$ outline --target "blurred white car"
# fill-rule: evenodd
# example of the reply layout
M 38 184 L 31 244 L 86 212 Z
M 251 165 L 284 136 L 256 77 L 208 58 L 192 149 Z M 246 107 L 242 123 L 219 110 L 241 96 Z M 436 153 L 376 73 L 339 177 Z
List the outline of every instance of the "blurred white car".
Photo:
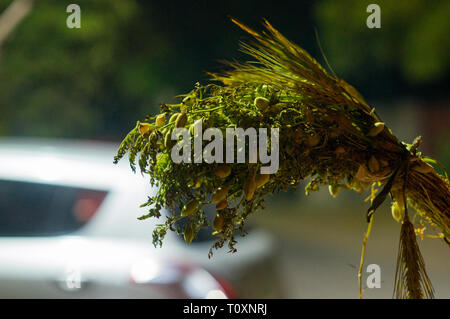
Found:
M 203 231 L 192 245 L 186 245 L 181 237 L 172 232 L 168 233 L 161 249 L 152 246 L 152 232 L 155 225 L 163 220 L 149 219 L 141 221 L 136 219 L 148 210 L 138 207 L 156 190 L 151 188 L 148 178 L 131 172 L 126 158 L 117 165 L 111 164 L 117 148 L 116 144 L 83 141 L 7 138 L 0 139 L 0 298 L 178 298 L 235 297 L 228 282 L 236 288 L 238 297 L 256 297 L 277 296 L 276 276 L 273 261 L 274 241 L 267 233 L 253 228 L 247 237 L 238 240 L 238 253 L 229 254 L 226 248 L 216 251 L 212 259 L 207 259 L 208 251 L 212 244 L 211 230 Z

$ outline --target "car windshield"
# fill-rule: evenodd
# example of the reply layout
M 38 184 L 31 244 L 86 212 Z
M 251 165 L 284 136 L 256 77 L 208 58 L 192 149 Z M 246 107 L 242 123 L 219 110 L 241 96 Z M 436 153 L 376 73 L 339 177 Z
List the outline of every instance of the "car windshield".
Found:
M 107 193 L 105 191 L 57 185 L 5 180 L 0 180 L 0 236 L 46 236 L 59 235 L 72 232 L 78 229 L 88 222 L 96 212 L 103 201 Z

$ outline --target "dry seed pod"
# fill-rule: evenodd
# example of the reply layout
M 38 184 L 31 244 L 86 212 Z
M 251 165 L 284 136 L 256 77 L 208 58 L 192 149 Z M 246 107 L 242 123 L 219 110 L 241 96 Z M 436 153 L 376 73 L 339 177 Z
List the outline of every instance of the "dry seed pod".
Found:
M 346 151 L 344 147 L 343 146 L 339 146 L 335 149 L 335 153 L 338 154 L 344 154 Z
M 157 116 L 155 123 L 157 126 L 161 126 L 165 124 L 166 120 L 166 118 L 165 114 L 161 114 Z
M 224 229 L 223 228 L 225 222 L 225 219 L 223 215 L 221 214 L 216 214 L 216 215 L 213 222 L 213 227 L 216 231 L 220 232 Z
M 175 122 L 175 127 L 177 128 L 181 128 L 185 127 L 187 120 L 187 113 L 185 112 L 181 112 L 177 118 Z
M 256 188 L 260 188 L 264 186 L 270 179 L 270 174 L 258 174 L 257 176 L 256 174 L 255 180 Z
M 165 136 L 168 131 L 169 131 L 169 128 L 165 127 L 167 128 L 165 128 L 160 131 L 162 136 Z
M 250 200 L 253 198 L 256 188 L 255 178 L 254 174 L 251 174 L 248 178 L 244 186 L 244 191 L 246 200 Z
M 229 188 L 229 186 L 225 186 L 220 188 L 212 195 L 211 202 L 212 203 L 216 203 L 221 201 L 225 199 L 227 196 Z
M 165 135 L 164 141 L 164 145 L 166 149 L 171 149 L 176 143 L 176 141 L 172 140 L 171 137 L 171 130 L 169 130 Z
M 187 244 L 190 244 L 194 238 L 195 236 L 195 232 L 193 227 L 190 223 L 186 225 L 184 232 L 184 239 Z
M 374 123 L 374 125 L 369 131 L 367 135 L 368 136 L 373 137 L 377 135 L 383 131 L 384 127 L 384 123 L 382 122 L 378 122 Z
M 312 147 L 316 146 L 320 143 L 321 139 L 320 135 L 316 134 L 315 135 L 309 136 L 307 140 L 307 145 L 310 147 Z
M 164 142 L 165 147 L 168 149 L 170 148 L 171 138 L 171 132 L 169 131 L 167 131 L 165 135 Z
M 169 120 L 169 123 L 175 122 L 180 113 L 176 113 L 172 115 Z
M 368 167 L 370 172 L 373 173 L 378 172 L 380 169 L 380 165 L 377 159 L 372 155 L 369 160 L 368 163 Z
M 420 173 L 426 174 L 431 172 L 433 171 L 433 167 L 427 163 L 426 163 L 422 161 L 417 161 L 415 165 L 412 166 L 412 169 Z
M 153 126 L 152 124 L 144 123 L 140 123 L 139 126 L 139 131 L 141 135 L 144 135 L 148 133 L 153 130 Z
M 269 100 L 263 97 L 258 97 L 254 99 L 254 104 L 258 109 L 262 110 L 265 110 L 269 105 Z
M 228 205 L 228 201 L 225 199 L 221 201 L 216 205 L 216 210 L 220 210 L 225 209 Z
M 401 222 L 403 220 L 404 216 L 404 207 L 401 207 L 399 203 L 396 201 L 392 202 L 391 211 L 393 217 L 397 222 Z
M 215 169 L 215 175 L 221 178 L 225 178 L 231 174 L 231 170 L 232 170 L 230 165 L 223 164 L 218 166 Z
M 340 186 L 337 184 L 330 184 L 329 187 L 329 192 L 333 197 L 337 197 L 340 191 Z
M 154 132 L 152 132 L 149 136 L 149 141 L 152 143 L 157 143 L 159 138 L 158 139 L 158 135 Z
M 190 216 L 197 212 L 199 203 L 198 200 L 192 200 L 184 206 L 181 212 L 181 216 Z

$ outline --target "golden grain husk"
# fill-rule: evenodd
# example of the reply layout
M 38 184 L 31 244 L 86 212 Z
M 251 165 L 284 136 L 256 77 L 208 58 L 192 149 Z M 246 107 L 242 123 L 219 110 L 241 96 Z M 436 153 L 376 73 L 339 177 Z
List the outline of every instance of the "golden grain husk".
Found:
M 161 126 L 165 124 L 166 122 L 166 118 L 165 114 L 161 114 L 156 117 L 155 123 L 157 126 Z
M 244 192 L 246 200 L 248 201 L 252 199 L 254 195 L 256 189 L 255 176 L 254 174 L 250 174 L 250 175 L 247 179 L 244 186 Z
M 178 116 L 175 122 L 175 127 L 177 128 L 181 128 L 185 127 L 185 126 L 187 122 L 187 113 L 185 112 L 181 112 Z
M 263 187 L 270 179 L 270 174 L 257 174 L 255 178 L 255 184 L 257 189 Z
M 376 136 L 384 130 L 384 126 L 385 126 L 383 122 L 376 122 L 372 128 L 369 131 L 367 135 L 367 136 L 371 137 L 375 137 Z
M 184 239 L 187 244 L 190 244 L 194 238 L 195 236 L 195 231 L 193 225 L 190 223 L 186 225 L 184 232 Z
M 170 130 L 166 132 L 164 140 L 164 145 L 166 149 L 171 149 L 176 143 L 176 141 L 172 140 L 171 136 L 172 132 L 171 130 Z
M 420 173 L 427 174 L 432 172 L 433 171 L 433 167 L 430 165 L 422 161 L 417 161 L 414 165 L 413 163 L 412 169 Z
M 340 189 L 339 185 L 335 184 L 331 184 L 328 186 L 329 192 L 333 197 L 337 197 L 340 191 Z
M 403 220 L 404 216 L 404 208 L 400 206 L 399 202 L 395 201 L 393 201 L 391 207 L 391 212 L 392 216 L 396 221 L 400 223 Z
M 222 187 L 221 187 L 213 194 L 211 199 L 211 203 L 216 203 L 221 201 L 225 199 L 227 196 L 229 188 L 229 186 L 224 186 Z
M 180 113 L 176 113 L 172 115 L 169 120 L 169 123 L 171 123 L 175 122 L 178 117 Z
M 225 209 L 228 205 L 228 201 L 225 199 L 217 203 L 216 208 L 216 210 L 221 210 Z
M 215 231 L 221 232 L 225 223 L 225 219 L 223 215 L 219 213 L 217 213 L 213 221 L 213 227 Z
M 153 126 L 152 124 L 144 123 L 140 123 L 139 126 L 139 131 L 141 135 L 145 135 L 152 131 L 153 130 Z
M 217 166 L 214 171 L 215 175 L 221 178 L 225 178 L 229 176 L 231 173 L 232 169 L 230 165 L 225 164 L 221 164 Z
M 258 109 L 263 110 L 267 109 L 267 108 L 269 105 L 269 100 L 263 97 L 256 97 L 254 101 L 254 104 Z

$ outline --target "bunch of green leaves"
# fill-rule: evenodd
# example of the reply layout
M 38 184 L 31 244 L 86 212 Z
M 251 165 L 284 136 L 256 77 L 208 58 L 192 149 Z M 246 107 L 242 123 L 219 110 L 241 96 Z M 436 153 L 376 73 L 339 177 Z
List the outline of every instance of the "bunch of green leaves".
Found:
M 183 234 L 186 242 L 190 243 L 200 229 L 209 226 L 204 209 L 208 205 L 216 205 L 217 212 L 213 224 L 217 241 L 210 250 L 210 257 L 214 248 L 221 248 L 227 241 L 230 251 L 235 251 L 235 233 L 245 234 L 243 227 L 249 216 L 263 206 L 266 197 L 282 190 L 295 189 L 304 178 L 311 178 L 305 193 L 319 190 L 320 185 L 327 185 L 332 196 L 337 196 L 340 190 L 352 189 L 360 192 L 372 186 L 372 204 L 367 211 L 369 226 L 364 244 L 363 253 L 372 222 L 372 215 L 390 194 L 394 201 L 392 213 L 395 219 L 404 224 L 408 219 L 407 206 L 412 206 L 431 224 L 441 227 L 444 238 L 450 235 L 450 214 L 448 204 L 450 189 L 448 178 L 438 175 L 417 150 L 421 140 L 417 139 L 410 145 L 399 141 L 386 126 L 353 86 L 329 73 L 304 50 L 286 39 L 266 21 L 267 32 L 260 34 L 234 20 L 232 20 L 256 39 L 255 43 L 241 45 L 243 51 L 253 57 L 256 61 L 244 63 L 229 63 L 231 70 L 218 74 L 211 74 L 212 80 L 219 81 L 222 85 L 213 84 L 201 85 L 197 83 L 192 91 L 180 96 L 179 104 L 162 104 L 160 115 L 148 117 L 128 134 L 122 143 L 115 158 L 116 162 L 128 152 L 131 168 L 135 170 L 137 156 L 141 173 L 150 175 L 151 184 L 158 186 L 158 193 L 141 206 L 149 206 L 149 213 L 139 218 L 161 217 L 161 209 L 170 211 L 164 223 L 157 226 L 153 234 L 153 243 L 160 246 L 168 230 Z M 171 156 L 174 143 L 187 143 L 193 152 L 197 132 L 195 127 L 200 120 L 204 129 L 217 127 L 225 137 L 223 145 L 227 144 L 227 128 L 275 128 L 279 130 L 279 169 L 272 175 L 260 174 L 261 160 L 254 162 L 249 153 L 242 164 L 236 161 L 236 154 L 243 150 L 235 149 L 235 161 L 224 163 L 195 162 L 193 157 L 187 162 L 175 163 Z M 415 278 L 427 278 L 424 265 L 414 266 L 421 255 L 412 230 L 402 228 L 400 247 L 411 247 L 412 251 L 399 253 L 400 287 L 405 287 L 407 296 L 432 296 L 432 293 L 417 293 L 421 285 Z M 190 140 L 171 141 L 172 131 L 176 128 L 190 128 Z M 201 135 L 202 150 L 209 144 Z M 376 196 L 375 186 L 384 186 Z M 183 227 L 178 223 L 182 218 L 186 221 Z M 267 152 L 272 141 L 267 141 Z M 427 280 L 425 287 L 432 287 Z M 244 149 L 249 149 L 247 140 Z
M 330 75 L 305 51 L 289 42 L 267 23 L 267 27 L 271 34 L 262 36 L 241 25 L 259 41 L 255 46 L 242 44 L 243 50 L 257 59 L 259 63 L 231 64 L 232 70 L 223 74 L 212 74 L 212 79 L 220 81 L 226 85 L 207 84 L 203 86 L 198 83 L 190 93 L 180 96 L 179 104 L 162 104 L 160 114 L 137 123 L 136 127 L 125 138 L 118 151 L 116 162 L 128 152 L 131 168 L 135 171 L 137 155 L 140 171 L 150 175 L 151 183 L 160 187 L 157 194 L 142 206 L 149 206 L 149 213 L 141 218 L 160 217 L 162 208 L 170 210 L 167 220 L 154 231 L 154 244 L 160 244 L 168 229 L 184 233 L 186 241 L 190 242 L 201 227 L 208 227 L 203 206 L 217 203 L 210 199 L 223 188 L 228 189 L 218 212 L 215 230 L 218 240 L 214 247 L 222 247 L 227 240 L 230 250 L 235 251 L 235 231 L 242 232 L 247 217 L 262 206 L 267 195 L 297 187 L 301 181 L 308 177 L 312 178 L 306 189 L 307 193 L 318 190 L 320 185 L 330 185 L 330 192 L 335 196 L 340 189 L 356 189 L 360 191 L 368 187 L 372 180 L 355 179 L 360 164 L 371 162 L 370 173 L 379 173 L 384 177 L 391 169 L 390 163 L 395 156 L 389 153 L 374 159 L 379 143 L 390 143 L 393 153 L 402 152 L 402 147 L 383 125 L 376 127 L 379 119 L 354 88 L 342 80 Z M 245 163 L 227 164 L 211 163 L 185 163 L 175 164 L 171 159 L 172 142 L 169 138 L 174 127 L 193 128 L 197 120 L 202 120 L 203 130 L 212 127 L 220 129 L 225 137 L 226 128 L 279 128 L 279 170 L 269 177 L 259 176 L 260 163 L 251 163 L 248 156 Z M 194 212 L 184 216 L 179 211 L 191 203 L 196 207 Z M 175 229 L 176 224 L 182 217 L 189 220 L 182 229 Z M 265 178 L 264 185 L 252 186 Z M 220 170 L 230 171 L 221 177 Z M 249 187 L 253 195 L 248 197 Z M 178 121 L 183 115 L 184 121 Z M 204 148 L 208 141 L 203 141 Z

